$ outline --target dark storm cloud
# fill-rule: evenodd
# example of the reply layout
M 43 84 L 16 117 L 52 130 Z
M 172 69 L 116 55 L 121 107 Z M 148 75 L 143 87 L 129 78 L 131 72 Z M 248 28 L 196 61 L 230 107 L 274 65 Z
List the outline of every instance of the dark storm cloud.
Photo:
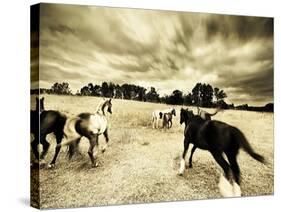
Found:
M 63 5 L 41 4 L 40 53 L 41 86 L 49 86 L 56 81 L 69 81 L 74 90 L 78 89 L 89 82 L 98 83 L 105 81 L 112 81 L 118 83 L 134 83 L 144 86 L 156 86 L 161 94 L 170 93 L 175 89 L 179 89 L 185 92 L 190 91 L 197 82 L 209 83 L 227 91 L 228 97 L 227 102 L 262 104 L 273 100 L 273 18 L 232 16 L 195 13 L 180 13 L 163 11 L 141 10 Z
M 257 17 L 237 16 L 225 16 L 215 15 L 207 20 L 206 24 L 207 32 L 208 36 L 212 38 L 214 36 L 220 35 L 226 39 L 231 38 L 236 38 L 242 41 L 247 41 L 251 39 L 258 38 L 273 38 L 273 19 Z

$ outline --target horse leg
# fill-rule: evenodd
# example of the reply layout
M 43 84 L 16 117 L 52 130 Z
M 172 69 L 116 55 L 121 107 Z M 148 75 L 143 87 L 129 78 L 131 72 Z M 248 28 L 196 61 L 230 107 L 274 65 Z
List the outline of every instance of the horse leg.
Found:
M 233 187 L 230 182 L 230 174 L 231 170 L 229 165 L 225 159 L 223 158 L 222 153 L 223 152 L 211 151 L 211 153 L 216 161 L 222 168 L 225 176 L 222 175 L 220 178 L 220 180 L 218 185 L 220 192 L 223 197 L 233 197 Z
M 31 143 L 32 151 L 34 155 L 36 160 L 39 160 L 39 154 L 38 149 L 39 141 L 37 136 L 35 136 L 35 138 Z
M 191 153 L 189 159 L 189 168 L 190 168 L 194 167 L 192 165 L 192 161 L 193 155 L 197 147 L 194 145 L 191 151 Z
M 89 138 L 90 144 L 88 151 L 88 154 L 92 163 L 92 167 L 97 167 L 98 165 L 98 164 L 95 157 L 94 158 L 93 151 L 94 147 L 97 145 L 98 137 L 98 135 L 93 135 Z
M 170 124 L 169 128 L 173 127 L 172 126 L 172 120 L 170 120 Z
M 158 129 L 159 120 L 160 119 L 156 118 L 155 125 L 155 129 Z
M 40 141 L 43 146 L 43 150 L 41 156 L 40 155 L 40 160 L 44 160 L 47 153 L 49 149 L 50 144 L 49 143 L 46 139 L 46 135 L 45 135 L 41 136 L 41 137 Z
M 179 171 L 179 175 L 182 176 L 184 172 L 185 168 L 185 157 L 189 147 L 189 142 L 185 136 L 184 143 L 184 149 L 181 160 L 180 165 Z
M 104 147 L 103 145 L 102 152 L 103 154 L 106 150 L 108 146 L 109 138 L 108 133 L 108 129 L 107 127 L 103 134 L 105 138 L 106 143 Z
M 79 144 L 81 140 L 82 137 L 81 137 L 74 139 L 69 143 L 68 148 L 68 152 L 67 154 L 69 158 L 70 161 L 75 153 L 76 153 L 80 155 L 81 155 L 81 152 L 79 150 Z
M 226 153 L 228 160 L 230 164 L 231 170 L 232 168 L 232 174 L 233 172 L 235 182 L 233 184 L 233 192 L 234 196 L 238 196 L 237 197 L 241 196 L 240 182 L 240 171 L 239 164 L 238 166 L 236 155 L 237 157 L 238 149 L 237 151 L 233 151 L 233 150 L 231 151 Z
M 165 123 L 165 119 L 164 121 L 163 119 L 162 126 L 163 129 L 168 128 L 168 126 L 166 122 Z
M 61 132 L 57 133 L 55 133 L 56 139 L 57 144 L 55 150 L 55 154 L 49 166 L 50 167 L 54 167 L 54 166 L 56 162 L 56 160 L 61 149 L 61 142 L 63 137 L 63 133 Z

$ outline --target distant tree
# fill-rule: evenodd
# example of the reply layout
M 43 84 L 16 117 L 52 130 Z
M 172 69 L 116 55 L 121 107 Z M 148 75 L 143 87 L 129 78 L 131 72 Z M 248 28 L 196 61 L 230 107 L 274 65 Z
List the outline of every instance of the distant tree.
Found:
M 93 96 L 101 96 L 101 87 L 98 85 L 94 85 L 93 90 L 91 91 Z
M 137 100 L 142 101 L 146 101 L 146 97 L 145 99 L 146 93 L 146 88 L 139 86 L 137 86 Z
M 147 90 L 146 88 L 134 84 L 130 84 L 126 83 L 121 85 L 110 82 L 104 82 L 100 85 L 95 85 L 91 83 L 81 88 L 77 93 L 77 95 L 97 96 L 110 97 L 142 101 L 159 102 L 168 104 L 181 105 L 183 104 L 188 105 L 193 105 L 209 107 L 213 107 L 219 105 L 224 108 L 230 107 L 224 100 L 227 96 L 226 93 L 218 88 L 213 88 L 210 84 L 206 84 L 198 83 L 193 88 L 191 93 L 183 94 L 183 92 L 179 90 L 175 90 L 169 95 L 160 96 L 155 88 L 156 87 L 151 87 Z M 64 85 L 57 83 L 52 87 L 51 92 L 57 92 L 61 93 L 64 89 L 64 93 L 69 88 L 68 84 L 61 83 Z M 215 102 L 212 102 L 214 98 Z
M 108 82 L 103 82 L 101 86 L 101 92 L 102 96 L 107 97 L 109 97 L 110 93 L 109 95 L 109 87 L 107 83 Z
M 124 99 L 131 99 L 130 85 L 128 84 L 123 84 L 121 87 L 121 89 L 123 96 Z
M 234 109 L 235 107 L 236 106 L 232 103 L 228 105 L 228 109 Z
M 112 98 L 114 96 L 115 84 L 111 82 L 108 84 L 108 90 L 107 97 L 111 97 Z
M 197 83 L 193 89 L 192 90 L 192 95 L 191 93 L 192 101 L 193 103 L 198 106 L 209 107 L 213 105 L 213 89 L 211 85 L 207 84 L 205 84 Z
M 200 90 L 202 85 L 201 83 L 197 83 L 192 90 L 191 96 L 193 104 L 199 106 L 201 106 L 201 90 Z
M 123 99 L 123 95 L 122 91 L 121 86 L 117 84 L 115 87 L 114 94 L 114 98 L 118 98 Z
M 223 91 L 225 90 L 220 90 L 219 88 L 215 87 L 214 90 L 214 95 L 216 99 L 216 103 L 217 102 L 221 100 L 224 100 L 227 96 L 227 94 Z
M 166 103 L 170 104 L 177 105 L 182 105 L 184 100 L 183 97 L 183 92 L 179 90 L 174 90 L 170 96 L 168 98 L 168 102 Z
M 183 96 L 183 104 L 188 105 L 192 105 L 192 95 L 193 94 L 189 93 L 188 94 Z
M 56 82 L 56 84 L 55 82 L 51 88 L 52 92 L 56 94 L 65 95 L 70 95 L 71 93 L 71 91 L 68 83 L 64 82 L 60 83 Z
M 264 110 L 268 112 L 274 112 L 274 104 L 273 103 L 269 103 L 264 106 Z
M 243 110 L 248 110 L 249 108 L 248 104 L 242 104 L 244 105 L 239 105 L 235 107 L 236 109 Z
M 201 95 L 202 106 L 205 107 L 211 107 L 213 104 L 213 89 L 211 85 L 207 84 L 203 84 L 202 88 Z
M 90 96 L 91 95 L 91 91 L 89 86 L 85 86 L 81 88 L 80 91 L 80 95 L 85 96 Z
M 154 102 L 160 102 L 160 98 L 159 95 L 154 87 L 150 87 L 150 91 L 145 95 L 147 101 Z

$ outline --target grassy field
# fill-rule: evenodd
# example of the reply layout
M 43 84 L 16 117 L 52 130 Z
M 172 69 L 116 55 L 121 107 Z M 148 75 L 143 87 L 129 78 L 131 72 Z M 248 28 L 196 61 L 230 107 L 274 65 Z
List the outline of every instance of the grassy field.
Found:
M 51 169 L 41 169 L 39 174 L 40 188 L 39 187 L 41 208 L 54 208 L 122 204 L 168 201 L 216 198 L 221 198 L 217 185 L 222 170 L 207 151 L 195 150 L 193 168 L 186 171 L 183 177 L 176 175 L 179 167 L 180 156 L 183 150 L 183 127 L 179 123 L 180 106 L 176 107 L 177 115 L 173 120 L 174 125 L 170 130 L 152 129 L 151 124 L 151 112 L 155 109 L 164 109 L 170 107 L 165 105 L 113 99 L 113 114 L 108 116 L 109 124 L 109 134 L 110 142 L 109 147 L 104 154 L 99 153 L 98 156 L 101 166 L 97 168 L 92 168 L 87 152 L 89 142 L 83 137 L 80 148 L 81 154 L 69 161 L 66 157 L 66 147 L 63 148 L 58 158 L 56 167 Z M 243 196 L 268 195 L 273 193 L 274 174 L 273 169 L 274 148 L 273 137 L 273 113 L 264 113 L 229 110 L 218 113 L 214 118 L 236 126 L 244 132 L 249 141 L 257 152 L 265 156 L 269 164 L 266 166 L 257 162 L 241 150 L 238 159 L 242 174 L 242 181 L 241 188 Z M 101 99 L 94 97 L 84 97 L 45 95 L 45 109 L 59 110 L 69 116 L 76 115 L 82 112 L 93 112 Z M 56 142 L 53 135 L 48 135 L 47 139 L 51 144 L 50 150 L 45 161 L 50 162 L 53 156 Z M 104 138 L 100 135 L 100 143 L 103 144 Z M 212 109 L 205 109 L 211 112 Z

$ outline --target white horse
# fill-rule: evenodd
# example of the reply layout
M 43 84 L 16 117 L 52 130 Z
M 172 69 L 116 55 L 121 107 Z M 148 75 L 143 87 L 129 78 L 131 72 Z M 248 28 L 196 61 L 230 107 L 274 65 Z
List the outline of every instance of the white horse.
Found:
M 176 115 L 176 110 L 173 108 L 168 108 L 170 109 L 160 110 L 156 110 L 152 112 L 152 126 L 153 130 L 155 127 L 156 129 L 159 128 L 159 123 L 165 113 L 170 113 L 174 115 L 175 117 Z
M 107 112 L 112 114 L 112 106 L 111 99 L 107 100 L 103 98 L 103 101 L 99 104 L 95 113 L 82 113 L 75 117 L 67 119 L 64 129 L 64 133 L 67 139 L 68 140 L 62 144 L 70 146 L 68 152 L 70 159 L 76 151 L 79 144 L 80 140 L 83 136 L 89 139 L 90 145 L 88 150 L 88 154 L 91 160 L 93 167 L 99 166 L 93 153 L 94 147 L 98 145 L 98 139 L 99 135 L 103 134 L 106 141 L 106 145 L 102 149 L 102 153 L 107 149 L 109 139 L 108 136 L 108 131 Z

